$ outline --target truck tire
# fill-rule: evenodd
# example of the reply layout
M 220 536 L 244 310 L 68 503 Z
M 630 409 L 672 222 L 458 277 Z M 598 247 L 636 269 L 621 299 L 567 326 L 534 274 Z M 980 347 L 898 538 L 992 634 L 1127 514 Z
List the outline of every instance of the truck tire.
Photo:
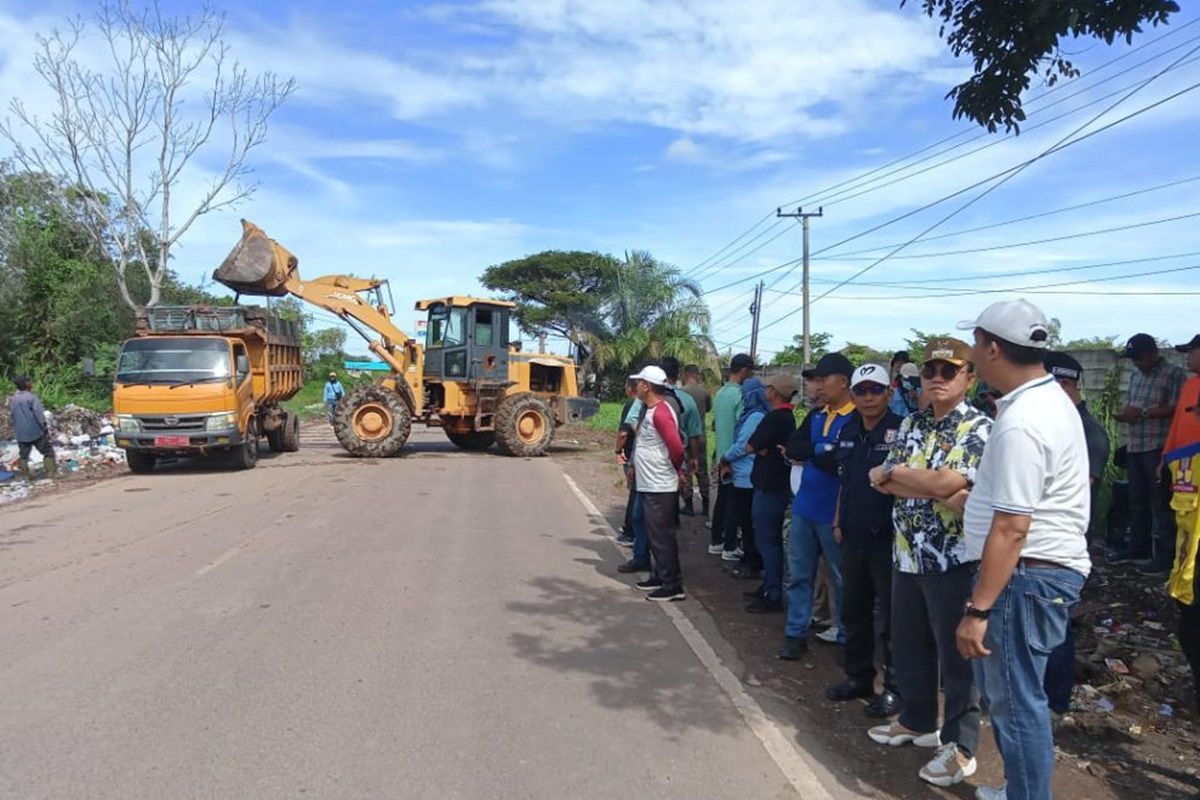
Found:
M 131 472 L 137 474 L 145 474 L 153 472 L 156 464 L 157 458 L 154 454 L 135 450 L 126 450 L 126 458 L 128 467 Z
M 510 456 L 531 457 L 544 455 L 553 440 L 555 429 L 553 414 L 548 404 L 538 396 L 531 393 L 519 393 L 505 398 L 499 405 L 495 418 L 495 435 L 502 449 Z
M 231 463 L 236 470 L 247 470 L 255 467 L 258 460 L 259 437 L 256 423 L 252 418 L 247 424 L 247 428 L 244 440 L 240 445 L 234 447 L 231 452 Z
M 297 452 L 300 448 L 300 420 L 298 414 L 288 413 L 285 425 L 281 428 L 282 436 L 282 448 L 284 452 Z
M 336 407 L 333 424 L 335 435 L 347 452 L 356 457 L 387 458 L 399 452 L 406 442 L 411 430 L 411 412 L 398 393 L 381 386 L 372 384 L 356 388 L 341 400 Z
M 284 452 L 286 449 L 285 445 L 286 421 L 285 424 L 274 430 L 267 431 L 265 435 L 270 451 L 274 453 Z
M 488 449 L 496 442 L 496 435 L 494 431 L 470 431 L 462 433 L 457 433 L 447 430 L 446 435 L 453 444 L 462 449 L 472 451 L 483 451 Z

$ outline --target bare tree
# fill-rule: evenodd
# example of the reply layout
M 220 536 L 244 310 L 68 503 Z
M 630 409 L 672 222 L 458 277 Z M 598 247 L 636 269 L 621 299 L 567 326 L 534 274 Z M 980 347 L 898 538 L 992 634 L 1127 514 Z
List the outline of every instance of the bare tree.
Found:
M 224 16 L 205 6 L 196 17 L 166 17 L 157 2 L 146 8 L 135 7 L 127 0 L 102 0 L 91 28 L 81 19 L 72 20 L 67 31 L 38 36 L 34 67 L 55 98 L 52 110 L 41 118 L 16 97 L 10 103 L 11 116 L 0 123 L 0 134 L 13 145 L 15 159 L 27 170 L 63 177 L 74 186 L 85 209 L 88 232 L 114 266 L 122 300 L 133 309 L 140 305 L 128 290 L 127 269 L 143 269 L 150 285 L 147 307 L 158 303 L 172 248 L 200 216 L 245 201 L 256 189 L 246 157 L 266 139 L 268 117 L 294 92 L 295 82 L 267 72 L 253 76 L 232 57 L 224 35 Z M 179 188 L 186 169 L 202 151 L 223 160 L 196 197 L 182 197 Z M 104 45 L 99 59 L 94 58 L 96 44 Z

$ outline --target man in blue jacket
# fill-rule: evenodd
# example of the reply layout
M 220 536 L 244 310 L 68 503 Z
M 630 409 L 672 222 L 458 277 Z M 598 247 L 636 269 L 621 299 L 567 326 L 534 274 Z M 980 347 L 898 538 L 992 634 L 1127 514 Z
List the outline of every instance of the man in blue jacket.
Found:
M 9 410 L 16 440 L 18 444 L 19 472 L 27 481 L 30 477 L 28 458 L 35 447 L 44 457 L 45 468 L 47 477 L 55 477 L 57 470 L 54 449 L 49 436 L 49 429 L 46 421 L 44 408 L 40 400 L 32 391 L 32 382 L 28 377 L 18 376 L 15 381 L 17 392 L 9 399 Z
M 328 376 L 328 380 L 324 388 L 324 401 L 327 407 L 327 414 L 329 423 L 333 424 L 336 407 L 338 402 L 344 397 L 345 391 L 334 372 L 330 372 Z

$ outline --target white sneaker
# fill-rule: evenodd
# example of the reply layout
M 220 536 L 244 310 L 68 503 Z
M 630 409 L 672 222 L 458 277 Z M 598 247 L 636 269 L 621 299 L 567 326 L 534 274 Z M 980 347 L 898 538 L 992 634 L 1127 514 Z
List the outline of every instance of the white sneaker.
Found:
M 840 631 L 839 627 L 833 626 L 815 635 L 815 638 L 820 641 L 829 644 L 837 644 Z
M 980 786 L 976 788 L 975 796 L 976 800 L 1006 800 L 1006 784 L 999 787 Z
M 740 561 L 743 557 L 743 551 L 740 547 L 731 551 L 726 549 L 722 553 L 722 561 L 735 562 Z
M 711 555 L 722 555 L 724 551 L 723 544 L 714 544 L 709 546 L 707 552 Z
M 919 733 L 909 729 L 898 722 L 897 721 L 871 728 L 868 732 L 869 737 L 877 743 L 892 746 L 899 746 L 911 743 L 919 747 L 927 748 L 938 747 L 940 743 L 940 731 L 935 730 L 931 733 Z
M 948 742 L 940 747 L 933 758 L 919 772 L 919 777 L 932 785 L 943 787 L 953 786 L 961 782 L 975 773 L 977 768 L 977 763 L 974 757 L 969 758 L 962 753 L 955 742 Z
M 710 529 L 712 528 L 712 524 L 711 520 L 706 520 L 705 525 L 706 529 Z

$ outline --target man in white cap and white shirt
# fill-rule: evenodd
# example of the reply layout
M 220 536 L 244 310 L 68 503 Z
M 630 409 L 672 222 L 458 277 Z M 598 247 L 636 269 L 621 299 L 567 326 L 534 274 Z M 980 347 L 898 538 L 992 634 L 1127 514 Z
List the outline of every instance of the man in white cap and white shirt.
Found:
M 630 377 L 638 382 L 637 395 L 647 409 L 642 421 L 637 427 L 633 461 L 635 472 L 635 483 L 642 505 L 645 526 L 653 567 L 650 578 L 637 582 L 636 586 L 646 592 L 649 600 L 664 602 L 685 599 L 676 534 L 672 524 L 677 502 L 680 472 L 684 459 L 684 445 L 680 432 L 678 415 L 670 403 L 665 402 L 668 380 L 664 370 L 656 366 L 648 366 Z
M 1041 310 L 1025 300 L 995 302 L 976 319 L 957 326 L 974 332 L 973 360 L 983 379 L 1003 394 L 997 402 L 997 416 L 973 486 L 950 500 L 951 506 L 963 505 L 967 556 L 980 562 L 974 588 L 956 635 L 963 657 L 975 660 L 977 681 L 986 701 L 996 742 L 1005 765 L 1006 787 L 977 789 L 979 800 L 1050 800 L 1055 755 L 1049 710 L 1043 684 L 1048 656 L 1065 638 L 1071 607 L 1077 603 L 1090 568 L 1086 537 L 1089 520 L 1089 462 L 1084 432 L 1078 411 L 1042 365 L 1049 338 L 1049 322 Z

